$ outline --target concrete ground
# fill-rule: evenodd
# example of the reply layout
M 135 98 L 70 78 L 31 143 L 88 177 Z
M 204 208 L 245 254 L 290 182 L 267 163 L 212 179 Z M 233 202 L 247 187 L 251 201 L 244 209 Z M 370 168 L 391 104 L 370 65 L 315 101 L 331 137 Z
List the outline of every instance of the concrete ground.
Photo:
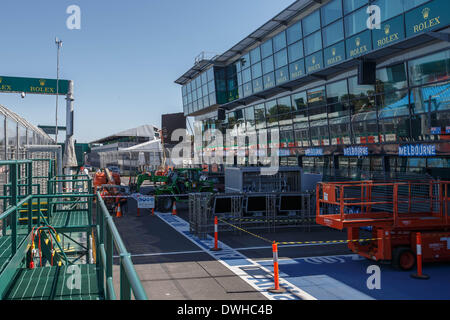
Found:
M 188 240 L 157 217 L 141 214 L 141 218 L 129 214 L 120 219 L 114 220 L 128 250 L 132 255 L 133 262 L 148 296 L 152 300 L 261 300 L 266 298 L 219 262 L 200 250 L 198 246 Z M 115 275 L 116 289 L 118 293 L 119 267 L 115 266 Z

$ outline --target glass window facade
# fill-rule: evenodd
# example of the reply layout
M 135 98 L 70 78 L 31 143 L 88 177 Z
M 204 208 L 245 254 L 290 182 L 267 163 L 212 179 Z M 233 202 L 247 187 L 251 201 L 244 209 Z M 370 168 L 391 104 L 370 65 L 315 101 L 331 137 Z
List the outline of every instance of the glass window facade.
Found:
M 280 128 L 280 142 L 282 147 L 324 147 L 334 145 L 361 145 L 422 142 L 444 139 L 445 135 L 435 133 L 438 127 L 443 133 L 450 124 L 450 76 L 449 65 L 450 49 L 439 52 L 377 70 L 377 85 L 358 85 L 357 76 L 330 82 L 324 85 L 247 107 L 243 113 L 248 130 L 252 125 L 257 130 Z M 265 88 L 273 86 L 278 76 L 273 72 L 263 77 L 261 85 Z M 447 160 L 439 159 L 430 164 L 436 167 L 442 166 Z M 366 164 L 368 168 L 380 166 L 379 159 Z M 248 88 L 244 87 L 244 92 L 252 92 L 252 85 Z M 233 110 L 231 119 L 236 118 Z
M 449 1 L 443 0 L 332 0 L 269 39 L 265 39 L 262 44 L 246 52 L 233 64 L 224 68 L 213 67 L 201 73 L 182 87 L 182 98 L 184 111 L 187 116 L 215 104 L 224 104 L 273 87 L 289 81 L 298 79 L 332 66 L 337 66 L 346 60 L 360 57 L 373 50 L 381 48 L 415 34 L 422 27 L 413 25 L 422 22 L 426 13 L 430 20 L 437 15 L 442 23 L 439 27 L 448 23 L 447 15 L 439 14 L 439 9 L 450 11 Z M 379 82 L 375 90 L 380 94 L 376 102 L 378 107 L 393 97 L 392 91 L 401 90 L 427 79 L 409 79 L 410 83 L 405 83 L 406 73 L 394 68 L 379 71 Z M 368 16 L 366 7 L 372 4 L 380 6 L 382 14 L 382 30 L 368 30 L 366 24 Z M 424 71 L 424 77 L 440 80 L 441 74 L 427 69 L 426 63 L 421 67 Z M 399 40 L 386 39 L 386 34 L 397 35 Z M 448 65 L 444 65 L 437 70 L 447 70 Z M 424 27 L 423 33 L 434 28 Z M 424 99 L 417 96 L 417 102 Z M 412 93 L 414 100 L 417 93 Z M 408 69 L 408 73 L 416 70 Z

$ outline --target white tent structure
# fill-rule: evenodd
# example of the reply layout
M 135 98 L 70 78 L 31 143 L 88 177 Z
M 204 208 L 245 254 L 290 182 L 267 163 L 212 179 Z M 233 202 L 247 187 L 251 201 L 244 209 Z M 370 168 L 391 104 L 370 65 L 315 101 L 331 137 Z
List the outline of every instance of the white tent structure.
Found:
M 137 145 L 127 148 L 121 148 L 118 152 L 121 156 L 122 161 L 121 166 L 131 168 L 138 167 L 145 167 L 145 169 L 150 170 L 157 169 L 161 165 L 162 161 L 162 154 L 163 150 L 160 138 L 155 140 L 150 141 Z
M 132 153 L 139 152 L 162 152 L 162 146 L 161 141 L 162 140 L 158 139 L 156 140 L 150 141 L 134 146 L 128 148 L 120 149 L 119 152 L 134 152 Z

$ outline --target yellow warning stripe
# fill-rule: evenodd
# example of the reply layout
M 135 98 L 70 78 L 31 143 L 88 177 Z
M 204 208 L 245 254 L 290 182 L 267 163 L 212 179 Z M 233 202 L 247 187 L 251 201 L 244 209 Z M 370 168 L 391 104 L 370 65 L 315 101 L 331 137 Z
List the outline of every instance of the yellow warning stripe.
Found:
M 19 212 L 21 213 L 25 213 L 29 211 L 26 209 L 21 210 Z M 42 209 L 39 211 L 43 212 L 47 212 L 49 210 L 47 209 Z M 36 209 L 32 209 L 32 212 L 38 212 L 38 210 Z
M 43 205 L 47 205 L 49 203 L 47 202 L 42 202 L 39 204 Z M 28 203 L 24 203 L 23 206 L 28 206 Z M 38 203 L 32 203 L 32 205 L 38 205 Z
M 381 238 L 373 238 L 369 239 L 365 239 L 345 240 L 341 240 L 321 241 L 317 241 L 297 242 L 277 242 L 277 244 L 282 245 L 287 245 L 306 244 L 341 244 L 355 242 L 363 242 L 372 241 L 381 240 Z

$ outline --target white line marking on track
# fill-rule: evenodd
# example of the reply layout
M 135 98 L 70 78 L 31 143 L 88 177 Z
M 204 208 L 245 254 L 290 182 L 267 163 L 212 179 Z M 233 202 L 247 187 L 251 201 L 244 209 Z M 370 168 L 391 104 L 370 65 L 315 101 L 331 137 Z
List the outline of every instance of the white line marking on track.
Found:
M 181 218 L 177 216 L 167 216 L 159 213 L 155 213 L 158 217 L 189 240 L 194 243 L 211 256 L 238 276 L 264 296 L 270 300 L 297 300 L 301 299 L 306 300 L 317 300 L 316 298 L 296 286 L 281 278 L 280 279 L 280 286 L 290 289 L 284 294 L 272 294 L 266 290 L 272 286 L 273 286 L 273 273 L 269 270 L 263 267 L 227 245 L 219 241 L 220 247 L 226 252 L 231 252 L 234 259 L 248 261 L 249 263 L 237 266 L 228 264 L 224 259 L 221 259 L 220 253 L 215 253 L 203 247 L 195 240 L 184 232 L 183 231 L 189 232 L 189 224 Z M 244 271 L 244 268 L 253 268 L 251 267 L 260 269 L 267 274 L 258 277 L 251 275 Z M 208 240 L 199 240 L 204 246 L 207 242 L 212 244 L 214 240 L 211 236 L 208 236 Z M 175 220 L 174 223 L 169 222 L 171 219 Z
M 175 255 L 191 254 L 202 253 L 206 253 L 202 250 L 197 250 L 199 251 L 188 251 L 170 252 L 151 253 L 145 254 L 132 254 L 131 257 L 141 257 L 156 256 Z M 114 258 L 118 258 L 121 256 L 114 256 Z

